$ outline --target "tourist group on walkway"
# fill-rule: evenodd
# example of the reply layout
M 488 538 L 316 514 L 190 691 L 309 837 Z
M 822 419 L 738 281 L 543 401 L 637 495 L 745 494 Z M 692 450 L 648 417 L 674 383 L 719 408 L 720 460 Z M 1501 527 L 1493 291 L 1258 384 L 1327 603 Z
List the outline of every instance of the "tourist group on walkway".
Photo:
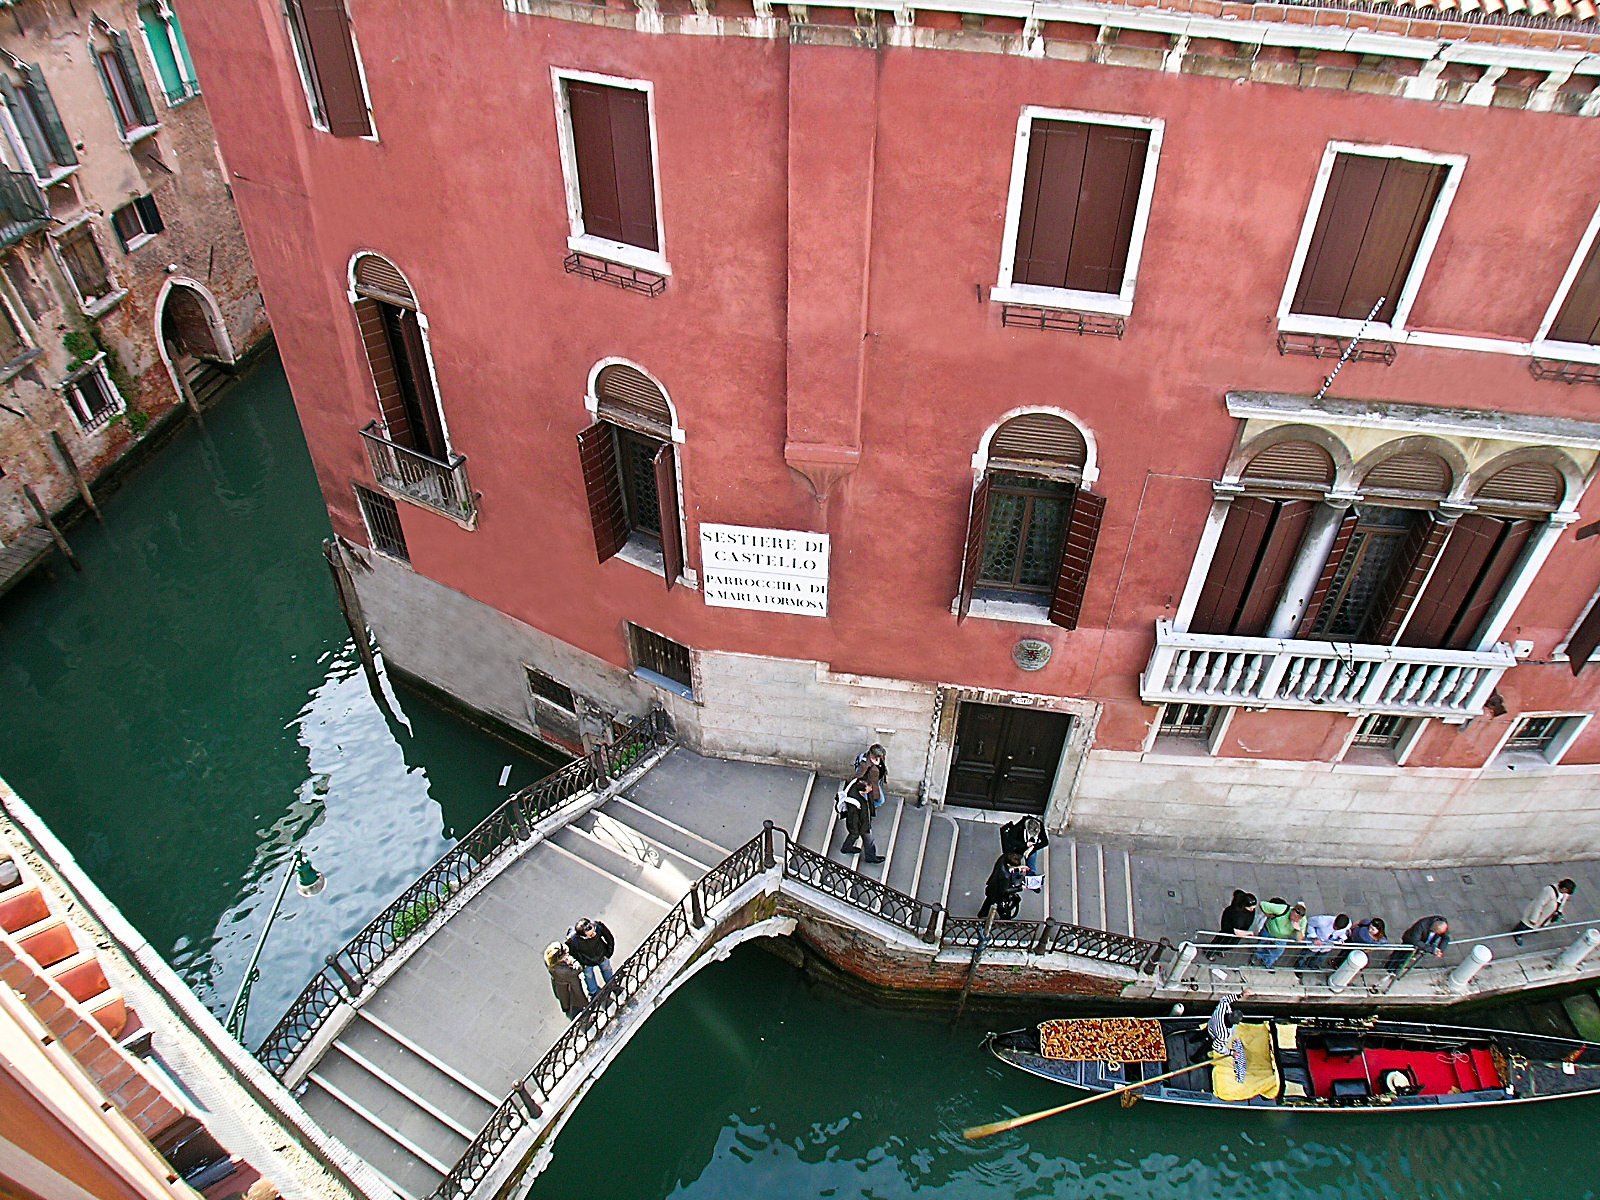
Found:
M 550 943 L 544 954 L 554 993 L 563 1013 L 569 1020 L 576 1017 L 604 985 L 611 982 L 613 975 L 610 959 L 615 950 L 615 938 L 604 923 L 590 918 L 581 918 L 569 929 L 565 940 Z
M 1450 942 L 1450 923 L 1444 915 L 1433 914 L 1420 918 L 1406 928 L 1396 943 L 1390 943 L 1384 919 L 1373 915 L 1353 921 L 1347 913 L 1311 915 L 1306 904 L 1276 896 L 1264 901 L 1238 888 L 1219 919 L 1217 936 L 1205 953 L 1212 962 L 1224 958 L 1229 948 L 1250 944 L 1249 964 L 1265 968 L 1276 968 L 1292 948 L 1296 951 L 1288 964 L 1298 971 L 1333 971 L 1347 958 L 1351 947 L 1380 946 L 1390 949 L 1381 969 L 1400 976 L 1425 958 L 1442 959 Z M 1525 933 L 1560 922 L 1577 885 L 1569 878 L 1545 885 L 1527 904 L 1513 931 L 1515 944 L 1522 945 Z

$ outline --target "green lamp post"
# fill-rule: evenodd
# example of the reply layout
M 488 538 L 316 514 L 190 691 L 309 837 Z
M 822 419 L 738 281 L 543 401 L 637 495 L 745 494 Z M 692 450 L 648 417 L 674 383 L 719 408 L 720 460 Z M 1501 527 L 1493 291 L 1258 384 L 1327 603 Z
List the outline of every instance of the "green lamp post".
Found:
M 247 1011 L 253 984 L 259 977 L 259 960 L 270 930 L 281 909 L 290 882 L 294 879 L 299 895 L 310 897 L 319 894 L 326 886 L 326 878 L 316 870 L 304 853 L 297 847 L 257 940 L 242 981 L 226 1021 L 226 1030 L 242 1043 Z

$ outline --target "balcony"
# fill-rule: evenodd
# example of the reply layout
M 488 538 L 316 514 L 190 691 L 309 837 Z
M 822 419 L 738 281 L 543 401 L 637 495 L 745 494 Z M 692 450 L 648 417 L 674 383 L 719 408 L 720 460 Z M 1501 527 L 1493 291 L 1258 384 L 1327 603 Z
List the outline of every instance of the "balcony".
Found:
M 1174 632 L 1168 619 L 1156 621 L 1156 646 L 1140 683 L 1141 698 L 1148 703 L 1184 702 L 1284 709 L 1326 709 L 1356 713 L 1385 713 L 1417 717 L 1467 718 L 1478 715 L 1504 672 L 1516 663 L 1511 649 L 1503 643 L 1485 652 L 1458 651 Z
M 467 476 L 464 456 L 452 454 L 448 461 L 441 461 L 391 441 L 384 434 L 378 421 L 373 421 L 361 431 L 376 482 L 393 495 L 434 510 L 470 528 L 476 520 L 475 498 Z
M 0 248 L 12 246 L 28 235 L 42 229 L 49 223 L 50 215 L 48 205 L 43 194 L 32 176 L 25 173 L 0 168 Z

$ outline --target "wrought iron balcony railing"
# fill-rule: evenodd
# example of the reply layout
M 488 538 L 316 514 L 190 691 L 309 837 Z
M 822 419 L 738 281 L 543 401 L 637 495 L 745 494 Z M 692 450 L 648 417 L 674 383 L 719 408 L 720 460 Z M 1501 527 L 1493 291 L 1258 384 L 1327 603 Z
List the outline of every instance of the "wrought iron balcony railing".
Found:
M 0 168 L 0 248 L 9 247 L 28 235 L 43 228 L 49 223 L 50 215 L 48 204 L 36 181 L 29 174 Z
M 1326 708 L 1351 712 L 1447 717 L 1476 716 L 1506 670 L 1516 664 L 1512 650 L 1503 643 L 1481 652 L 1174 632 L 1168 619 L 1156 621 L 1156 645 L 1140 683 L 1141 698 L 1148 703 L 1180 702 L 1292 709 Z
M 467 474 L 464 455 L 452 454 L 447 461 L 442 461 L 391 441 L 385 435 L 378 421 L 373 421 L 361 431 L 375 480 L 392 493 L 469 524 L 476 518 L 475 499 Z

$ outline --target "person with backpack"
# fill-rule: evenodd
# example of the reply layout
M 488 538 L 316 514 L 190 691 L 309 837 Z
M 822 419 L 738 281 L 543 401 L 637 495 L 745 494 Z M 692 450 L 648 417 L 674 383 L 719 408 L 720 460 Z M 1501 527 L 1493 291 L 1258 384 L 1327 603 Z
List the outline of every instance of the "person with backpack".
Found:
M 985 899 L 977 916 L 981 920 L 987 917 L 991 909 L 995 909 L 999 918 L 1003 920 L 1014 920 L 1020 908 L 1021 896 L 1025 886 L 1026 870 L 1021 853 L 1003 852 L 997 859 L 985 884 Z
M 846 838 L 840 849 L 841 854 L 852 855 L 860 852 L 863 845 L 865 849 L 864 863 L 877 864 L 886 861 L 879 854 L 871 836 L 873 806 L 866 781 L 860 776 L 852 780 L 839 792 L 835 808 L 845 820 Z
M 1548 883 L 1529 901 L 1513 931 L 1515 945 L 1522 946 L 1525 932 L 1559 923 L 1564 917 L 1566 902 L 1575 893 L 1576 885 L 1572 879 L 1565 878 L 1556 883 Z
M 880 744 L 874 744 L 857 756 L 855 760 L 856 778 L 863 781 L 867 786 L 867 794 L 870 798 L 874 809 L 881 807 L 886 797 L 886 781 L 885 750 Z

